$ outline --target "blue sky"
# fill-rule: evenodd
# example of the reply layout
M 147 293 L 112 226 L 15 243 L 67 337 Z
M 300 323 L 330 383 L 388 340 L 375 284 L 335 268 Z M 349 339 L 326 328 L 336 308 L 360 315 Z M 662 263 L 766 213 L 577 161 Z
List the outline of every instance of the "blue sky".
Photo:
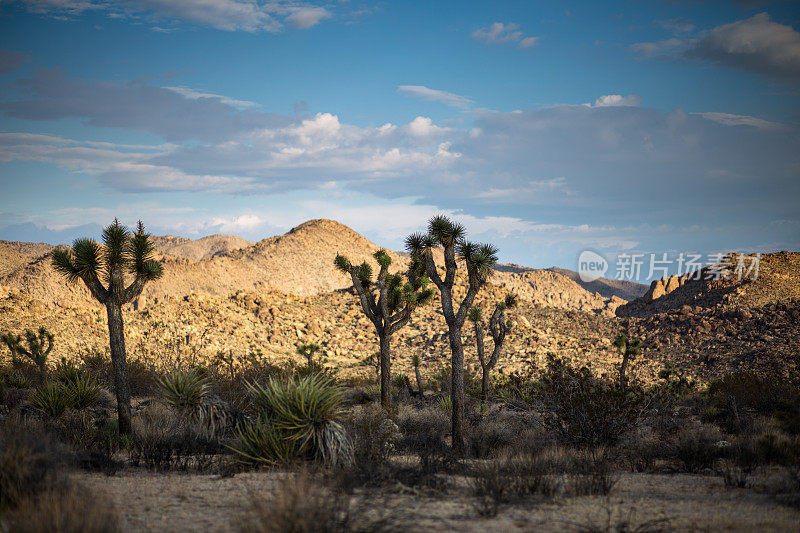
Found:
M 421 228 L 432 214 L 445 211 L 464 223 L 474 238 L 498 244 L 502 260 L 540 267 L 555 265 L 574 268 L 579 252 L 587 248 L 610 255 L 622 252 L 763 251 L 800 248 L 800 12 L 792 2 L 713 1 L 603 2 L 281 2 L 257 0 L 0 0 L 0 239 L 66 242 L 81 234 L 94 234 L 116 216 L 131 224 L 141 217 L 153 232 L 196 237 L 228 232 L 257 241 L 311 218 L 335 218 L 381 244 L 399 250 L 404 236 Z

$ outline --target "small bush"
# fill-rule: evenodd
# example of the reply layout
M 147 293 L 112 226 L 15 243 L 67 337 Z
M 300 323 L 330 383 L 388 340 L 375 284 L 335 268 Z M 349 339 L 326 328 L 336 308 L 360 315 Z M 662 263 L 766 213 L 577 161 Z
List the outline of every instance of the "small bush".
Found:
M 388 416 L 382 407 L 374 405 L 356 407 L 345 426 L 353 447 L 353 462 L 336 472 L 336 481 L 343 488 L 351 489 L 355 486 L 368 485 L 374 486 L 382 484 L 392 479 L 394 471 L 389 461 L 390 455 L 396 448 L 400 437 L 399 428 Z
M 713 467 L 715 461 L 724 455 L 726 442 L 723 438 L 718 428 L 714 426 L 697 422 L 692 422 L 680 429 L 677 433 L 667 444 L 667 448 L 672 458 L 678 460 L 683 471 L 694 473 L 698 473 Z
M 496 459 L 478 463 L 473 467 L 470 487 L 474 497 L 474 507 L 480 516 L 495 516 L 502 504 L 509 503 L 531 496 L 552 497 L 559 491 L 559 482 L 553 474 L 552 464 L 546 457 L 530 454 L 510 454 Z
M 20 501 L 18 507 L 8 515 L 5 531 L 12 533 L 35 533 L 48 532 L 71 533 L 113 533 L 120 530 L 118 516 L 112 507 L 98 495 L 77 487 L 65 487 L 57 489 L 50 489 Z
M 526 428 L 515 419 L 509 416 L 505 416 L 505 412 L 498 410 L 493 410 L 468 429 L 467 436 L 467 444 L 473 456 L 479 458 L 487 458 L 506 448 L 510 447 L 516 443 Z
M 399 414 L 398 419 L 398 425 L 402 434 L 399 445 L 400 449 L 418 457 L 423 475 L 429 475 L 446 469 L 452 465 L 454 458 L 451 450 L 444 439 L 450 430 L 450 420 L 446 413 L 440 409 L 429 409 L 410 409 Z
M 133 437 L 130 456 L 133 466 L 141 465 L 157 471 L 182 470 L 209 471 L 219 459 L 219 455 L 223 448 L 216 440 L 209 439 L 206 434 L 195 425 L 180 418 L 154 403 L 133 420 Z
M 244 533 L 338 533 L 351 532 L 353 528 L 349 497 L 343 494 L 337 494 L 312 480 L 308 474 L 301 473 L 285 480 L 273 491 L 266 496 L 261 490 L 251 492 L 249 507 L 239 521 L 238 530 Z
M 623 382 L 595 376 L 587 367 L 575 368 L 564 360 L 551 356 L 541 379 L 537 402 L 542 411 L 542 421 L 545 426 L 558 434 L 564 442 L 584 446 L 616 445 L 620 438 L 634 428 L 648 403 L 642 388 L 627 380 Z
M 593 495 L 608 495 L 617 482 L 619 477 L 614 473 L 614 462 L 610 451 L 602 448 L 591 448 L 577 453 L 572 459 L 570 467 L 571 472 L 568 476 L 568 491 L 572 496 Z
M 65 454 L 61 447 L 52 441 L 48 435 L 36 428 L 27 427 L 18 420 L 6 419 L 0 431 L 0 511 L 16 506 L 22 501 L 60 483 L 59 472 L 63 467 L 65 460 Z

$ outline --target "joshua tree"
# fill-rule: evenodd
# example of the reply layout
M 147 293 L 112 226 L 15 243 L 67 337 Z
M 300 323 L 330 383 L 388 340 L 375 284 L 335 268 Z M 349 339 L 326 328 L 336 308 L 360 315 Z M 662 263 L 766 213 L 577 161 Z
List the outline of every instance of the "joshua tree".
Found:
M 11 353 L 12 361 L 12 365 L 16 367 L 19 361 L 17 356 L 19 352 L 19 347 L 22 341 L 22 337 L 19 335 L 15 335 L 10 332 L 4 332 L 0 337 L 0 342 L 2 342 L 7 346 Z
M 147 282 L 157 279 L 163 274 L 162 266 L 152 258 L 153 245 L 140 220 L 136 232 L 132 233 L 116 219 L 102 233 L 103 246 L 87 238 L 75 240 L 71 250 L 57 250 L 53 252 L 53 266 L 72 282 L 83 281 L 95 299 L 104 305 L 107 311 L 110 345 L 117 401 L 120 434 L 129 434 L 131 430 L 130 389 L 126 357 L 122 306 L 138 298 Z M 126 273 L 133 275 L 134 279 L 126 286 Z
M 476 244 L 465 240 L 465 228 L 461 225 L 453 222 L 445 216 L 440 215 L 432 218 L 429 222 L 427 234 L 418 233 L 410 235 L 406 240 L 406 246 L 414 258 L 425 263 L 427 275 L 435 283 L 441 294 L 442 311 L 446 321 L 452 355 L 452 383 L 451 387 L 452 405 L 452 445 L 455 453 L 464 454 L 463 420 L 464 412 L 463 343 L 461 336 L 463 324 L 479 290 L 485 285 L 492 272 L 491 268 L 497 261 L 497 249 L 489 244 Z M 468 289 L 456 312 L 453 302 L 453 294 L 458 266 L 455 255 L 461 256 L 466 266 L 468 281 Z M 431 248 L 440 244 L 444 249 L 445 275 L 444 279 L 440 278 Z
M 633 338 L 629 339 L 625 333 L 619 333 L 614 340 L 613 344 L 619 351 L 623 358 L 619 373 L 620 373 L 620 382 L 624 383 L 626 379 L 626 372 L 629 361 L 635 359 L 635 357 L 641 354 L 641 340 L 637 338 Z
M 481 401 L 484 405 L 487 398 L 489 374 L 496 364 L 502 350 L 508 328 L 506 314 L 506 309 L 517 306 L 517 295 L 508 293 L 503 301 L 496 304 L 495 309 L 489 321 L 489 329 L 494 343 L 494 347 L 491 355 L 487 360 L 485 355 L 484 340 L 484 325 L 481 308 L 472 307 L 469 312 L 469 319 L 473 324 L 476 342 L 477 352 L 482 371 Z
M 311 369 L 314 367 L 313 358 L 315 353 L 321 350 L 321 348 L 318 344 L 314 343 L 308 343 L 299 345 L 296 350 L 298 354 L 306 358 L 307 360 L 308 368 Z
M 46 361 L 53 347 L 54 335 L 41 325 L 37 332 L 29 329 L 25 331 L 25 340 L 27 344 L 27 348 L 23 347 L 22 342 L 22 338 L 19 334 L 15 336 L 10 333 L 6 333 L 0 336 L 0 340 L 7 345 L 11 352 L 13 362 L 17 362 L 17 354 L 22 354 L 29 358 L 38 368 L 42 373 L 46 372 Z
M 425 276 L 425 265 L 412 257 L 406 276 L 407 280 L 404 284 L 401 274 L 389 274 L 388 270 L 392 259 L 384 249 L 376 251 L 374 256 L 381 268 L 374 282 L 372 268 L 366 261 L 356 267 L 345 256 L 337 254 L 334 263 L 339 270 L 350 275 L 356 292 L 359 298 L 362 310 L 375 327 L 380 343 L 380 363 L 381 403 L 386 408 L 391 407 L 391 363 L 390 340 L 392 335 L 408 323 L 415 308 L 428 302 L 433 295 L 433 290 L 427 287 L 428 280 Z
M 415 352 L 412 356 L 412 365 L 414 369 L 419 395 L 420 397 L 424 397 L 424 391 L 423 387 L 419 368 L 420 366 L 420 356 Z

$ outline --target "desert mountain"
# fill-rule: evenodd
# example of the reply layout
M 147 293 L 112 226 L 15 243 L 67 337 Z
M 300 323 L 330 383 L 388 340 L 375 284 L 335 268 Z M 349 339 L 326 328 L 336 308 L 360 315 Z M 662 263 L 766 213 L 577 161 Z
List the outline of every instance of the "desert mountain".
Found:
M 729 254 L 720 264 L 708 267 L 692 276 L 672 276 L 665 279 L 653 281 L 646 294 L 617 308 L 617 316 L 643 318 L 688 307 L 703 309 L 718 307 L 751 308 L 786 302 L 800 298 L 800 252 L 781 252 L 761 254 L 759 258 L 754 255 Z
M 213 236 L 194 241 L 174 236 L 153 237 L 165 269 L 163 278 L 147 286 L 136 308 L 170 299 L 180 299 L 194 292 L 223 297 L 240 290 L 276 291 L 303 297 L 350 287 L 350 279 L 333 268 L 333 260 L 337 252 L 345 254 L 352 262 L 373 261 L 372 254 L 381 247 L 336 221 L 318 219 L 305 222 L 283 235 L 268 238 L 253 244 L 233 236 Z M 499 266 L 492 281 L 495 285 L 517 293 L 522 298 L 539 305 L 612 314 L 624 301 L 615 296 L 608 297 L 588 291 L 567 277 L 552 271 Z M 96 306 L 82 285 L 68 283 L 50 266 L 49 255 L 36 255 L 34 245 L 18 244 L 18 248 L 28 252 L 14 252 L 15 247 L 8 243 L 10 272 L 0 277 L 0 285 L 7 291 L 17 291 L 42 302 L 69 307 Z M 404 269 L 408 261 L 407 254 L 389 252 L 393 260 L 393 271 Z M 50 252 L 50 248 L 40 248 L 43 253 Z
M 36 258 L 48 253 L 53 250 L 55 246 L 43 243 L 25 243 L 0 240 L 0 277 L 7 275 L 23 267 Z
M 215 255 L 250 246 L 254 243 L 233 235 L 213 235 L 194 240 L 168 235 L 166 236 L 154 236 L 153 241 L 156 249 L 161 253 L 195 261 L 211 258 Z

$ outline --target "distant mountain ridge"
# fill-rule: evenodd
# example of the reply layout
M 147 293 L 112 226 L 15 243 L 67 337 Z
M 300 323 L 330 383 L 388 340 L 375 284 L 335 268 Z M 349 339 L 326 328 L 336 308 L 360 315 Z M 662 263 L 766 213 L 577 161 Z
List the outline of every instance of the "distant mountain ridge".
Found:
M 166 299 L 180 299 L 195 292 L 224 297 L 240 290 L 275 291 L 304 297 L 350 287 L 352 281 L 334 268 L 333 261 L 336 253 L 342 253 L 354 262 L 366 261 L 374 263 L 373 253 L 381 248 L 350 228 L 333 220 L 315 219 L 296 226 L 285 234 L 267 238 L 255 243 L 230 235 L 216 235 L 194 240 L 169 235 L 152 237 L 158 258 L 164 265 L 164 276 L 155 282 L 148 284 L 137 306 Z M 51 267 L 48 254 L 54 246 L 0 241 L 0 290 L 17 291 L 46 303 L 70 307 L 96 306 L 83 285 L 69 283 Z M 499 265 L 491 283 L 518 293 L 521 298 L 541 305 L 611 314 L 624 301 L 612 285 L 602 285 L 603 292 L 588 290 L 570 277 L 556 271 L 521 267 L 514 265 Z M 404 270 L 408 262 L 407 254 L 388 251 L 393 260 L 392 271 Z

